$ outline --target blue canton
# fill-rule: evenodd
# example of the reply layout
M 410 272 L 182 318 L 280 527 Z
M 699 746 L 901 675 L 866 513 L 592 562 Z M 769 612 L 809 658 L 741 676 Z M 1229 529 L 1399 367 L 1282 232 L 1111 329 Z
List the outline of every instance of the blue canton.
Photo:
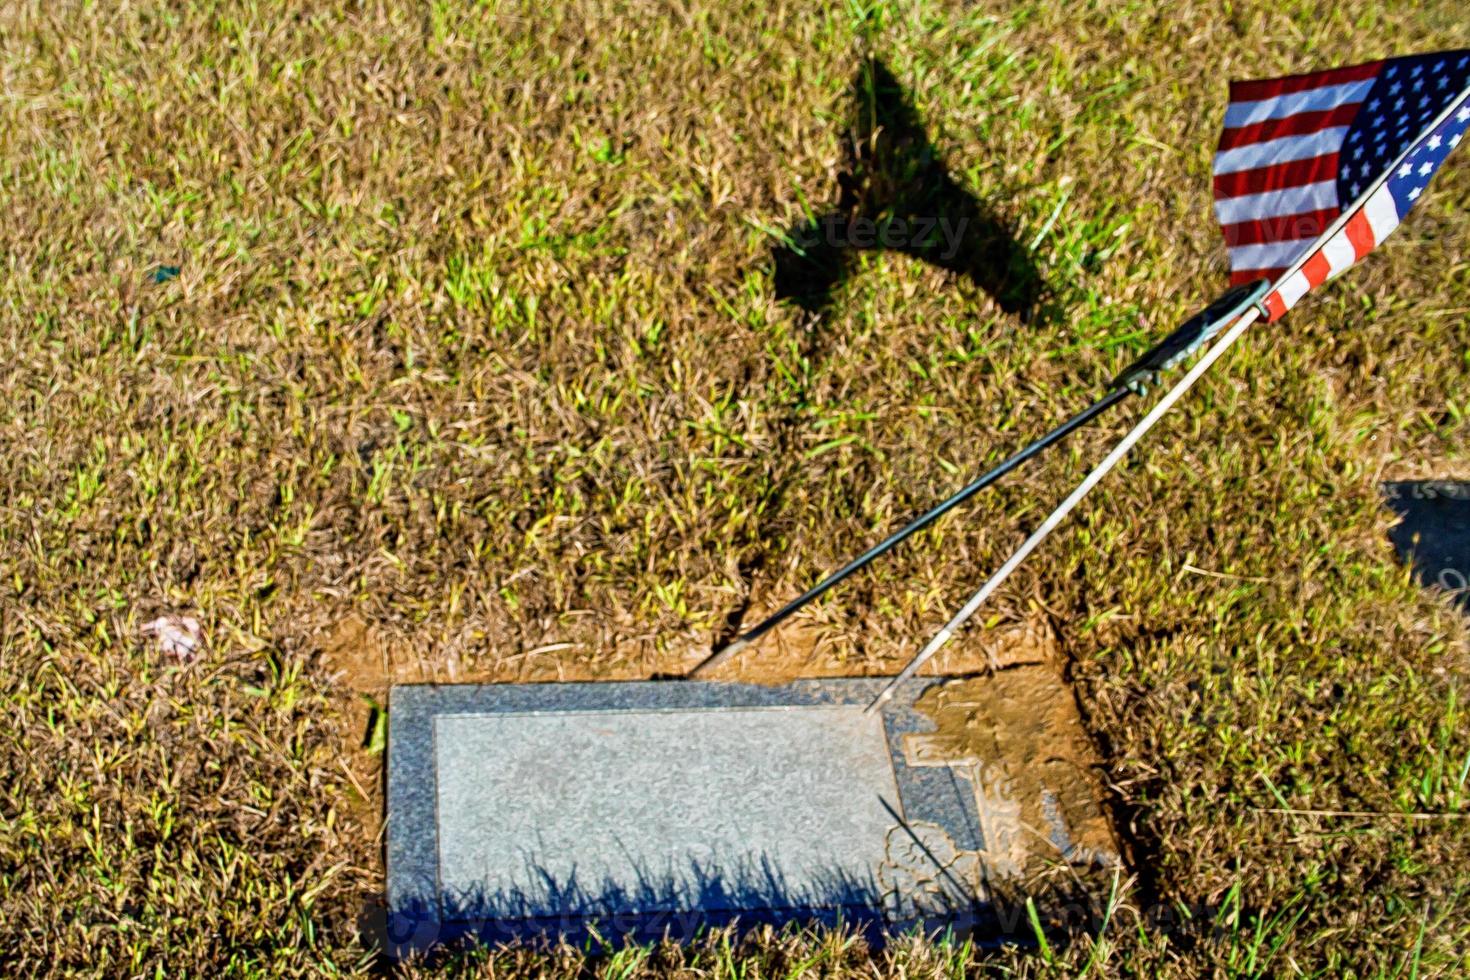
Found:
M 1463 50 L 1394 59 L 1386 62 L 1355 117 L 1342 148 L 1338 168 L 1337 193 L 1341 208 L 1347 208 L 1426 128 L 1450 104 L 1470 86 L 1470 51 Z M 1422 193 L 1430 177 L 1460 141 L 1470 121 L 1470 100 L 1457 109 L 1391 173 L 1388 184 L 1401 220 Z

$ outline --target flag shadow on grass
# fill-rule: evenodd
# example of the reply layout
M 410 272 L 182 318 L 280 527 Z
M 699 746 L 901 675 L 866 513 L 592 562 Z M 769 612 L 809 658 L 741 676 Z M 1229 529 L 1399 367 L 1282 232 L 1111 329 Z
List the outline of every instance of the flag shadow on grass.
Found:
M 838 201 L 818 217 L 787 230 L 785 241 L 774 252 L 774 286 L 777 297 L 817 316 L 831 304 L 833 292 L 847 276 L 858 252 L 881 249 L 897 251 L 966 277 L 991 296 L 1004 311 L 1028 320 L 1041 298 L 1043 284 L 1031 253 L 1014 239 L 1012 228 L 950 175 L 900 83 L 880 59 L 870 58 L 859 68 L 853 83 L 854 119 L 847 135 L 847 164 L 839 177 Z

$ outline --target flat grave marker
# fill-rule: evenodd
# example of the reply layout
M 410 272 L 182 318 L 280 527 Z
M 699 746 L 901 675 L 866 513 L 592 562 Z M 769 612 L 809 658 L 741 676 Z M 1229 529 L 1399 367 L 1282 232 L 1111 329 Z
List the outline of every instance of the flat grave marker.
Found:
M 950 926 L 967 932 L 992 919 L 986 875 L 1014 868 L 987 867 L 985 835 L 1016 842 L 1018 807 L 996 806 L 995 787 L 984 783 L 973 759 L 948 759 L 917 699 L 942 681 L 916 680 L 878 713 L 863 713 L 883 679 L 814 679 L 777 686 L 698 682 L 398 686 L 391 691 L 388 788 L 388 947 L 399 954 L 470 935 L 489 943 L 533 937 L 691 939 L 702 929 L 729 923 L 846 922 L 878 939 L 900 928 Z

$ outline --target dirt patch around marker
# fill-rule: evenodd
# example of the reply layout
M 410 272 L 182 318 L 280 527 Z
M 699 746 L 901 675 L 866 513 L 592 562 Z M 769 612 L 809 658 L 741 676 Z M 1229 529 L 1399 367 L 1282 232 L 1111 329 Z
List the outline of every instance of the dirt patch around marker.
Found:
M 990 675 L 954 679 L 928 689 L 915 706 L 934 722 L 934 731 L 906 736 L 902 747 L 909 766 L 950 768 L 973 795 L 984 848 L 976 854 L 985 900 L 998 917 L 1003 931 L 1013 934 L 1033 908 L 1042 928 L 1059 936 L 1096 929 L 1103 919 L 1108 895 L 1125 863 L 1106 807 L 1100 762 L 1085 731 L 1072 691 L 1060 673 L 1059 661 L 1021 664 Z
M 800 621 L 787 624 L 744 650 L 736 660 L 711 675 L 709 679 L 776 685 L 803 678 L 859 676 L 885 676 L 893 674 L 919 649 L 886 651 L 887 656 L 852 657 L 847 646 L 818 625 Z M 1026 664 L 1038 664 L 1053 661 L 1058 653 L 1056 638 L 1044 620 L 1009 622 L 988 630 L 973 630 L 958 637 L 941 650 L 923 671 L 924 676 L 964 676 Z
M 340 621 L 321 638 L 320 652 L 336 695 L 340 737 L 344 745 L 338 759 L 352 789 L 349 801 L 351 811 L 375 846 L 381 842 L 384 808 L 381 747 L 374 744 L 375 732 L 381 723 L 392 675 L 386 650 L 370 627 L 354 616 Z
M 964 678 L 939 685 L 924 693 L 916 707 L 935 721 L 935 732 L 908 737 L 904 749 L 913 764 L 969 766 L 987 835 L 991 866 L 1013 876 L 1038 874 L 1060 861 L 1070 865 L 1111 867 L 1119 864 L 1119 846 L 1103 807 L 1099 763 L 1087 737 L 1071 691 L 1052 663 L 1022 665 L 990 676 Z
M 950 679 L 926 692 L 916 707 L 934 721 L 934 732 L 908 737 L 903 748 L 912 765 L 954 767 L 973 789 L 987 849 L 979 854 L 991 899 L 998 902 L 1036 897 L 1044 921 L 1060 921 L 1059 909 L 1081 897 L 1092 908 L 1100 897 L 1096 876 L 1121 865 L 1119 844 L 1104 807 L 1100 765 L 1085 730 L 1071 689 L 1062 676 L 1063 658 L 1051 627 L 1040 617 L 965 632 L 936 657 L 924 673 Z M 339 697 L 344 749 L 341 762 L 354 789 L 353 811 L 380 852 L 384 803 L 381 734 L 390 687 L 399 683 L 513 683 L 651 679 L 641 657 L 610 658 L 604 667 L 560 660 L 555 649 L 533 649 L 468 671 L 455 664 L 429 661 L 408 645 L 350 615 L 319 633 L 319 652 Z M 872 659 L 858 655 L 818 624 L 797 620 L 754 645 L 711 679 L 775 685 L 802 678 L 889 675 L 907 650 Z M 708 653 L 707 647 L 668 651 L 656 660 L 673 678 Z

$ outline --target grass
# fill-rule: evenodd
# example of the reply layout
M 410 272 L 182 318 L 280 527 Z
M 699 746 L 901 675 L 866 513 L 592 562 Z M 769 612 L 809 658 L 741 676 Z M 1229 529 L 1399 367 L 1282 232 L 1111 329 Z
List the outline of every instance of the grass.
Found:
M 1337 3 L 846 4 L 440 3 L 239 3 L 9 4 L 0 10 L 0 488 L 0 946 L 13 973 L 343 975 L 384 969 L 356 925 L 382 888 L 372 770 L 382 733 L 327 654 L 344 623 L 366 624 L 402 669 L 448 678 L 645 677 L 694 663 L 745 604 L 766 609 L 1091 397 L 1108 377 L 1223 284 L 1223 251 L 1209 217 L 1209 168 L 1226 80 L 1470 43 L 1458 4 L 1372 9 Z M 589 959 L 580 951 L 466 953 L 441 972 L 656 975 L 1066 973 L 1457 975 L 1470 948 L 1465 622 L 1444 597 L 1420 590 L 1390 551 L 1380 479 L 1465 476 L 1468 168 L 1459 159 L 1385 248 L 1272 328 L 1254 330 L 996 599 L 989 624 L 1044 620 L 1062 641 L 1139 875 L 1118 896 L 1105 935 L 1051 940 L 1048 957 L 904 942 L 875 958 L 850 936 L 761 934 Z M 970 275 L 889 250 L 853 253 L 820 318 L 776 297 L 772 265 L 789 234 L 840 200 L 856 79 L 871 58 L 892 72 L 954 184 L 1022 246 L 1045 296 L 1032 317 L 1008 311 Z M 848 673 L 892 672 L 1122 431 L 1115 419 L 928 532 L 806 616 Z M 198 616 L 209 642 L 197 663 L 173 664 L 138 640 L 141 623 L 176 610 Z

